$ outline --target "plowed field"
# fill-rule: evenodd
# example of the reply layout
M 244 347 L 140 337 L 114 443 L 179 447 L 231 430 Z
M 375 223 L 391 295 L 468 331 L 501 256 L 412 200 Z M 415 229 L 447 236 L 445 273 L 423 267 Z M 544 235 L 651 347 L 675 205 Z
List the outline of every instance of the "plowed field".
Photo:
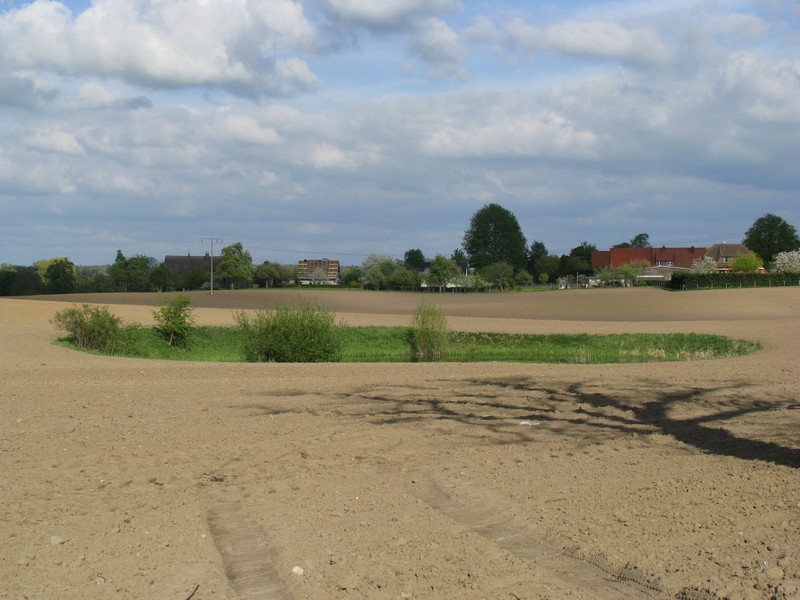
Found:
M 676 293 L 644 289 L 424 296 L 445 306 L 452 328 L 529 333 L 703 332 L 761 341 L 765 349 L 749 356 L 720 360 L 622 365 L 440 364 L 201 364 L 93 356 L 54 345 L 53 313 L 73 302 L 102 302 L 128 322 L 152 323 L 152 293 L 0 300 L 0 598 L 64 599 L 324 599 L 799 598 L 800 559 L 800 288 Z M 273 290 L 193 294 L 200 324 L 232 324 L 234 311 L 303 300 L 323 303 L 349 324 L 407 325 L 420 294 Z

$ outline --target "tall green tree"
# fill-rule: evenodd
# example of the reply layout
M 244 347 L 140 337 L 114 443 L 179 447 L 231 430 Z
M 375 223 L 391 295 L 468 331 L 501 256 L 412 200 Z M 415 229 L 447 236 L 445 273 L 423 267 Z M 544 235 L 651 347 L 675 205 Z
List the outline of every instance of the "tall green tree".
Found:
M 125 257 L 121 250 L 118 250 L 114 263 L 109 268 L 109 275 L 116 290 L 125 292 L 132 291 L 136 292 L 141 291 L 147 291 L 151 289 L 149 278 L 150 271 L 152 266 L 153 260 L 146 256 L 140 255 L 136 255 L 129 258 Z
M 457 248 L 451 253 L 450 259 L 457 263 L 468 263 L 469 260 L 466 254 L 462 248 Z
M 221 255 L 219 263 L 215 268 L 214 273 L 214 278 L 219 281 L 221 286 L 233 288 L 246 288 L 251 286 L 255 272 L 251 254 L 244 249 L 241 242 L 237 242 L 224 247 L 221 251 Z
M 539 259 L 536 264 L 536 272 L 538 273 L 537 280 L 542 281 L 542 275 L 547 275 L 547 281 L 553 282 L 558 278 L 560 266 L 560 260 L 558 256 L 554 255 L 548 255 Z
M 800 239 L 796 229 L 782 218 L 776 215 L 768 213 L 756 220 L 746 233 L 743 243 L 750 251 L 754 252 L 767 263 L 771 262 L 778 253 L 800 250 Z
M 408 268 L 418 272 L 422 270 L 425 262 L 425 256 L 421 249 L 410 249 L 404 253 L 404 264 Z
M 560 275 L 587 274 L 592 273 L 591 260 L 592 252 L 597 249 L 595 245 L 585 241 L 578 246 L 572 249 L 569 255 L 563 255 L 560 260 Z
M 463 247 L 468 257 L 470 266 L 478 270 L 494 263 L 507 262 L 515 271 L 525 267 L 527 255 L 527 243 L 516 217 L 509 211 L 498 204 L 492 203 L 484 206 L 472 216 L 469 229 L 464 234 Z
M 649 238 L 649 234 L 645 233 L 639 233 L 631 239 L 630 243 L 630 247 L 635 248 L 647 248 L 651 247 Z
M 537 279 L 540 273 L 536 269 L 536 265 L 540 259 L 547 256 L 547 250 L 545 244 L 540 241 L 534 240 L 529 249 L 527 260 L 527 270 Z
M 65 258 L 60 258 L 50 263 L 45 272 L 44 279 L 48 293 L 59 294 L 73 293 L 76 289 L 77 279 L 75 266 L 72 262 Z

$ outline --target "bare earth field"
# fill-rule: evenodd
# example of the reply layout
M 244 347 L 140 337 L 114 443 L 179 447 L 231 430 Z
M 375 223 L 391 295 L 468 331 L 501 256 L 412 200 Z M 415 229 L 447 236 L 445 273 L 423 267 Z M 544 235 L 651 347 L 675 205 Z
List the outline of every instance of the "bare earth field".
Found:
M 708 332 L 761 341 L 765 349 L 750 356 L 721 360 L 623 365 L 437 364 L 199 364 L 92 356 L 54 345 L 53 314 L 71 302 L 104 302 L 125 320 L 151 324 L 154 294 L 0 300 L 0 598 L 60 599 L 427 599 L 800 598 L 800 288 L 677 293 L 643 289 L 425 296 L 446 306 L 452 328 L 536 333 Z M 322 302 L 351 324 L 407 324 L 421 295 L 324 290 L 303 292 L 302 299 Z M 296 301 L 299 292 L 275 290 L 196 294 L 197 320 L 204 324 L 233 323 L 233 310 Z

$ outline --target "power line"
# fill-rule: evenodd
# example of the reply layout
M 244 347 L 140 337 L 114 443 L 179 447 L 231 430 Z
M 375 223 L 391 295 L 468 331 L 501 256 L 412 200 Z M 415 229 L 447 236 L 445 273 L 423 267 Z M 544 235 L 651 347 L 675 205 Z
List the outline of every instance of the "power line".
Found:
M 205 241 L 209 241 L 211 249 L 210 256 L 210 295 L 213 295 L 214 273 L 214 265 L 213 261 L 214 257 L 214 243 L 217 242 L 221 244 L 224 241 L 220 238 L 204 237 L 201 238 L 201 242 Z

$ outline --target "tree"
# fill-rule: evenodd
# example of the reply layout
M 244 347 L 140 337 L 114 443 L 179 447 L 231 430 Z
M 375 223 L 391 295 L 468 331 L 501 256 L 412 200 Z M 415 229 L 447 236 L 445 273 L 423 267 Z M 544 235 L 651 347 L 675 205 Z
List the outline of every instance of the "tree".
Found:
M 443 291 L 444 287 L 452 280 L 459 275 L 460 271 L 458 266 L 451 260 L 442 255 L 437 255 L 434 259 L 428 272 L 427 281 L 429 286 L 434 287 L 438 287 L 440 291 Z
M 651 247 L 649 239 L 649 234 L 645 233 L 639 233 L 630 240 L 630 247 L 635 248 L 647 248 Z
M 626 287 L 634 284 L 638 276 L 638 269 L 632 264 L 627 263 L 619 266 L 617 270 L 617 273 L 624 283 Z
M 547 275 L 547 281 L 555 281 L 557 278 L 559 273 L 560 261 L 559 257 L 555 255 L 548 255 L 539 259 L 536 264 L 536 272 L 539 273 L 539 281 L 542 282 L 542 274 Z
M 188 290 L 202 289 L 210 284 L 210 273 L 201 267 L 192 267 L 181 276 L 180 277 L 177 287 Z
M 743 242 L 746 247 L 768 263 L 772 261 L 778 253 L 791 251 L 800 250 L 800 239 L 795 228 L 779 216 L 767 213 L 755 221 L 746 234 Z
M 17 268 L 11 265 L 3 264 L 0 267 L 0 296 L 6 296 L 10 295 L 16 278 Z
M 562 273 L 569 274 L 578 271 L 583 273 L 587 273 L 591 272 L 591 264 L 592 252 L 597 250 L 596 246 L 585 241 L 571 250 L 569 256 L 573 260 L 568 262 L 569 266 L 568 270 Z
M 47 293 L 60 294 L 71 293 L 75 291 L 77 280 L 75 266 L 72 262 L 65 258 L 61 259 L 57 259 L 50 263 L 45 272 L 44 277 Z
M 528 253 L 527 262 L 527 269 L 534 277 L 538 277 L 540 273 L 536 269 L 536 265 L 540 259 L 547 256 L 547 250 L 545 244 L 542 242 L 534 240 Z
M 122 251 L 118 249 L 115 261 L 109 268 L 109 275 L 116 290 L 125 292 L 130 291 L 147 291 L 151 289 L 150 284 L 149 277 L 152 261 L 149 257 L 141 255 L 136 255 L 127 259 Z
M 114 263 L 109 268 L 109 276 L 115 289 L 122 291 L 127 291 L 128 283 L 127 264 L 127 260 L 122 251 L 118 249 Z
M 465 264 L 469 262 L 468 258 L 466 254 L 462 248 L 456 248 L 452 253 L 450 257 L 454 262 L 459 263 L 463 263 Z
M 514 270 L 508 263 L 502 262 L 497 262 L 480 269 L 481 276 L 490 284 L 497 287 L 502 290 L 513 283 L 514 279 Z
M 189 345 L 190 338 L 195 328 L 195 322 L 190 297 L 184 293 L 168 299 L 166 298 L 159 302 L 159 308 L 152 313 L 157 325 L 155 330 L 167 341 L 168 345 L 185 348 Z
M 150 270 L 149 277 L 149 283 L 151 288 L 159 292 L 172 289 L 174 286 L 174 275 L 170 269 L 161 264 Z
M 255 279 L 260 285 L 264 285 L 266 288 L 275 287 L 290 278 L 290 273 L 287 268 L 277 263 L 272 263 L 266 260 L 257 270 L 255 274 Z
M 359 266 L 350 265 L 352 266 L 347 266 L 342 269 L 342 281 L 346 286 L 353 287 L 359 287 L 363 274 L 362 270 Z
M 388 285 L 394 289 L 403 290 L 415 289 L 418 287 L 420 275 L 418 271 L 412 269 L 405 265 L 398 265 L 388 277 Z
M 693 262 L 689 269 L 691 273 L 709 274 L 717 272 L 717 265 L 715 260 L 709 256 L 703 256 Z
M 789 252 L 782 252 L 777 254 L 773 262 L 773 268 L 775 272 L 800 273 L 800 251 L 793 251 Z
M 368 255 L 363 262 L 361 268 L 363 273 L 362 280 L 367 287 L 378 290 L 388 288 L 390 277 L 397 267 L 397 262 L 394 258 L 384 255 L 373 254 Z
M 525 267 L 527 252 L 527 243 L 516 217 L 509 211 L 497 204 L 493 203 L 485 205 L 472 216 L 469 229 L 465 233 L 463 243 L 464 250 L 468 257 L 470 266 L 479 269 L 498 262 L 506 262 L 515 270 Z
M 737 271 L 747 273 L 755 273 L 760 269 L 763 263 L 760 257 L 752 251 L 738 255 L 733 261 L 731 265 L 734 271 Z
M 16 296 L 40 294 L 44 289 L 44 284 L 35 267 L 18 267 L 15 272 L 15 275 L 10 287 L 10 291 L 9 295 Z
M 222 286 L 230 286 L 231 289 L 251 287 L 255 271 L 250 253 L 244 249 L 240 241 L 222 248 L 219 264 L 215 269 L 214 277 L 219 280 Z
M 422 270 L 425 262 L 425 256 L 421 249 L 410 249 L 404 253 L 404 264 L 408 268 L 418 272 Z

